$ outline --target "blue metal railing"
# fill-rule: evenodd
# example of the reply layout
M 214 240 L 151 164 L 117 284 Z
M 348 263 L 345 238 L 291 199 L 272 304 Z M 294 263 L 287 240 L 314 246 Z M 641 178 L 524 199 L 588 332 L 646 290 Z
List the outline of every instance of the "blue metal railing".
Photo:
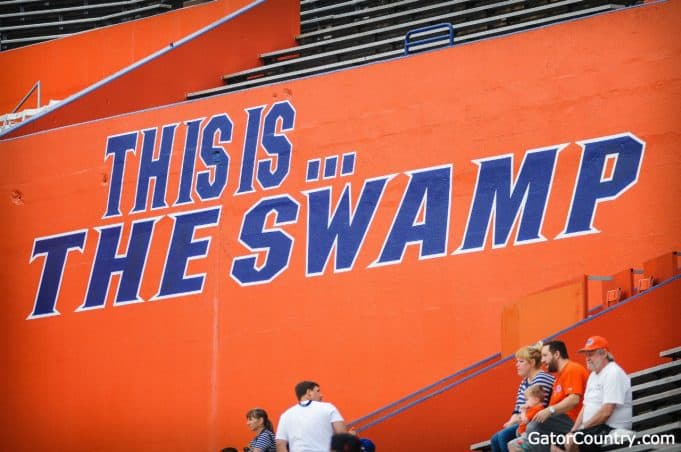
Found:
M 438 24 L 409 30 L 406 34 L 404 40 L 404 54 L 407 55 L 410 53 L 410 47 L 423 45 L 441 41 L 444 39 L 445 35 L 437 35 L 432 37 L 413 40 L 409 40 L 414 34 L 423 33 L 441 29 L 447 31 L 447 37 L 449 42 L 449 46 L 453 46 L 455 33 L 453 26 L 449 23 Z
M 415 401 L 422 401 L 440 393 L 443 387 L 448 388 L 458 385 L 462 381 L 467 380 L 469 374 L 476 374 L 482 369 L 486 369 L 489 365 L 497 363 L 501 357 L 501 353 L 497 353 L 487 357 L 452 374 L 443 378 L 400 399 L 365 415 L 348 423 L 348 427 L 354 428 L 359 432 L 387 418 L 391 417 L 407 408 L 412 406 Z

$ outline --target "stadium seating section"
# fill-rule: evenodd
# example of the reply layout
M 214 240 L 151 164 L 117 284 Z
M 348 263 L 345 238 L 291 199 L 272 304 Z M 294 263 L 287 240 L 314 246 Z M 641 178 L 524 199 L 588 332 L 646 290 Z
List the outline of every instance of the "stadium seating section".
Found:
M 141 18 L 182 6 L 182 0 L 122 0 L 117 1 L 105 0 L 12 0 L 0 3 L 0 49 L 5 50 L 61 37 L 95 28 Z
M 633 447 L 625 446 L 610 446 L 606 450 L 621 450 L 642 452 L 654 450 L 671 452 L 679 450 L 679 441 L 681 437 L 681 346 L 662 351 L 659 356 L 672 361 L 644 369 L 630 374 L 632 384 L 633 412 L 634 416 L 632 420 L 633 428 L 636 437 Z M 675 439 L 675 444 L 644 444 L 654 437 L 661 439 L 663 435 L 672 435 Z M 471 445 L 470 450 L 477 451 L 491 451 L 488 440 Z
M 447 24 L 452 26 L 457 44 L 523 30 L 620 8 L 633 2 L 626 0 L 448 0 L 407 0 L 395 1 L 365 0 L 340 2 L 303 0 L 301 4 L 301 32 L 297 37 L 298 46 L 261 54 L 262 66 L 223 76 L 224 86 L 187 94 L 189 99 L 198 98 L 360 65 L 399 56 L 405 54 L 405 35 L 411 31 L 414 38 L 428 42 L 410 47 L 414 51 L 425 50 L 451 44 L 447 36 L 433 25 Z

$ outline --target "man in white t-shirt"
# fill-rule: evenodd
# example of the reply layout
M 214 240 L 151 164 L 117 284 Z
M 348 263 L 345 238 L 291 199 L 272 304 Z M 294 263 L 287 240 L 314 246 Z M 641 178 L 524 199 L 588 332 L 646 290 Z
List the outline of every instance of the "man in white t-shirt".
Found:
M 303 381 L 296 385 L 295 392 L 299 403 L 290 408 L 281 415 L 275 437 L 277 452 L 329 452 L 331 438 L 334 433 L 344 433 L 346 428 L 343 418 L 334 405 L 322 401 L 322 396 L 319 385 L 311 381 Z
M 568 438 L 565 451 L 600 451 L 613 438 L 605 438 L 613 429 L 621 429 L 630 430 L 632 426 L 632 395 L 630 379 L 621 367 L 615 363 L 614 359 L 608 350 L 608 343 L 606 339 L 600 336 L 592 336 L 586 342 L 585 347 L 578 351 L 585 354 L 587 368 L 591 371 L 587 381 L 582 410 L 578 416 Z

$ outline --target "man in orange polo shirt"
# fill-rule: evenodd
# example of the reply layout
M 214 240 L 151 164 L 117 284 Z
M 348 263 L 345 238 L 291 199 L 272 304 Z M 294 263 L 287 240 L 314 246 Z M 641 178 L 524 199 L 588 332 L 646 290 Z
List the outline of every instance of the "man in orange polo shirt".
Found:
M 548 407 L 538 412 L 527 426 L 528 445 L 531 452 L 549 452 L 552 445 L 565 446 L 565 434 L 571 430 L 582 407 L 582 403 L 588 376 L 588 372 L 584 366 L 569 359 L 565 344 L 561 341 L 552 341 L 545 344 L 542 348 L 542 363 L 547 366 L 549 372 L 556 374 L 556 378 Z

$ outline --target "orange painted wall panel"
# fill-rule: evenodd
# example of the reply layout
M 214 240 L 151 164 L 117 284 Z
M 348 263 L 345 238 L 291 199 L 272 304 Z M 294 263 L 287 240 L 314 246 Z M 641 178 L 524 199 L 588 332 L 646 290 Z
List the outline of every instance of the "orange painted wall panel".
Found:
M 604 281 L 602 289 L 602 296 L 605 300 L 608 290 L 621 289 L 621 299 L 625 299 L 635 294 L 634 289 L 634 277 L 633 268 L 627 268 L 612 275 L 613 280 Z
M 292 386 L 301 379 L 319 380 L 325 395 L 349 421 L 498 351 L 502 307 L 524 296 L 589 273 L 605 275 L 680 247 L 678 122 L 681 91 L 681 44 L 674 38 L 681 19 L 679 2 L 668 2 L 363 67 L 0 141 L 1 229 L 0 252 L 5 260 L 0 279 L 6 299 L 0 325 L 6 336 L 0 354 L 7 365 L 0 386 L 5 411 L 0 420 L 13 451 L 52 447 L 71 450 L 213 450 L 229 444 L 243 446 L 249 439 L 243 415 L 252 406 L 264 406 L 275 418 L 294 401 Z M 508 244 L 493 247 L 491 231 L 480 249 L 460 254 L 481 162 L 512 154 L 515 176 L 527 151 L 561 146 L 540 230 L 544 239 L 514 245 L 517 225 L 510 230 Z M 638 139 L 646 145 L 637 180 L 617 197 L 599 202 L 592 224 L 599 232 L 563 237 L 582 154 L 579 141 L 616 136 Z M 306 276 L 308 242 L 313 257 L 322 251 L 319 239 L 308 237 L 307 220 L 320 217 L 320 204 L 310 211 L 310 194 L 331 187 L 331 205 L 336 207 L 347 185 L 354 208 L 365 183 L 385 179 L 385 187 L 350 270 L 333 272 L 333 261 L 316 276 Z M 84 302 L 101 232 L 122 224 L 120 253 L 125 253 L 133 223 L 156 220 L 137 302 L 113 306 L 120 277 L 113 276 L 104 308 L 78 311 Z M 267 250 L 251 251 L 238 239 L 245 217 L 260 201 L 281 196 L 298 206 L 295 220 L 266 217 L 265 227 L 292 238 L 289 264 L 269 283 L 241 287 L 230 274 L 237 260 L 255 254 L 259 268 L 271 261 Z M 292 128 L 274 114 L 269 133 L 251 134 L 260 141 L 291 142 L 290 168 L 280 186 L 234 195 L 240 185 L 248 125 L 246 110 L 268 113 L 276 103 L 296 110 Z M 157 299 L 177 215 L 220 207 L 219 222 L 194 231 L 193 241 L 210 241 L 206 256 L 188 261 L 185 276 L 205 275 L 203 287 L 195 294 Z M 163 126 L 177 124 L 169 164 L 166 206 L 132 213 L 145 134 L 157 133 L 154 158 L 158 158 Z M 87 230 L 82 249 L 67 254 L 54 315 L 31 319 L 46 257 L 33 247 L 58 234 L 73 234 Z M 376 266 L 399 212 L 417 207 L 408 230 L 417 234 L 421 225 L 446 220 L 446 250 L 440 254 L 421 250 L 419 243 L 405 244 L 402 258 Z M 191 124 L 206 126 L 212 117 L 231 125 L 230 140 L 208 135 L 215 148 L 196 160 L 191 203 L 176 205 L 181 178 Z M 138 132 L 134 150 L 126 153 L 120 200 L 121 215 L 105 216 L 112 186 L 114 157 L 106 154 L 108 138 Z M 307 180 L 308 163 L 355 152 L 353 174 Z M 415 177 L 433 184 L 429 196 L 452 201 L 436 218 L 412 202 Z M 229 156 L 226 185 L 219 197 L 201 202 L 196 191 L 199 175 L 214 183 L 216 161 L 225 166 Z M 285 164 L 285 157 L 258 147 L 255 154 L 265 173 Z M 645 200 L 646 215 L 630 215 Z M 411 204 L 402 199 L 411 186 Z M 41 432 L 30 428 L 38 420 Z
M 293 45 L 293 37 L 298 26 L 299 15 L 296 0 L 265 2 L 183 44 L 130 72 L 119 76 L 85 96 L 81 97 L 45 116 L 37 119 L 8 134 L 8 136 L 16 136 L 52 128 L 183 101 L 187 93 L 222 85 L 222 75 L 260 65 L 259 53 Z
M 0 66 L 7 69 L 0 72 L 0 84 L 4 87 L 0 94 L 0 109 L 3 113 L 11 111 L 37 80 L 41 80 L 43 100 L 56 99 L 62 100 L 113 73 L 208 24 L 222 16 L 247 4 L 249 0 L 219 0 L 138 20 L 101 28 L 59 39 L 1 52 L 0 57 Z M 35 102 L 28 102 L 27 107 L 35 107 Z
M 526 296 L 503 308 L 501 318 L 501 352 L 503 356 L 512 354 L 524 344 L 534 343 L 539 338 L 545 337 L 556 331 L 563 329 L 585 318 L 586 314 L 586 282 L 583 278 L 578 281 L 538 293 Z
M 264 1 L 242 15 L 143 66 L 132 73 L 119 78 L 99 89 L 92 95 L 66 106 L 38 123 L 16 133 L 20 134 L 185 100 L 186 92 L 219 86 L 223 74 L 254 67 L 260 64 L 259 53 L 295 45 L 294 37 L 299 31 L 299 4 L 294 0 Z M 51 99 L 63 100 L 76 93 L 218 20 L 256 2 L 242 0 L 232 1 L 222 0 L 181 9 L 144 19 L 102 28 L 39 44 L 0 53 L 0 66 L 8 69 L 0 72 L 0 112 L 10 112 L 37 80 L 41 81 L 43 105 Z M 35 97 L 27 102 L 23 108 L 35 108 Z
M 669 278 L 678 273 L 678 254 L 675 252 L 670 252 L 652 259 L 646 260 L 643 264 L 644 275 L 647 277 L 652 277 L 654 282 L 659 282 Z

